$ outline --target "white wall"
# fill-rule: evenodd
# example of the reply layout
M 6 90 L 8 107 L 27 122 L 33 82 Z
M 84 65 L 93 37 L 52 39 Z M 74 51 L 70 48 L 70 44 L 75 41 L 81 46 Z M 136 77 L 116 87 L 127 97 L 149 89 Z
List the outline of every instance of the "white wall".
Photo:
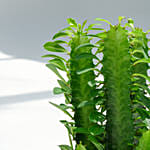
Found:
M 94 18 L 99 17 L 107 19 L 116 24 L 118 16 L 125 16 L 134 18 L 136 25 L 143 27 L 146 31 L 150 26 L 150 21 L 149 16 L 150 12 L 149 8 L 150 4 L 149 0 L 105 0 L 1 0 L 0 3 L 0 75 L 0 150 L 58 150 L 57 145 L 68 143 L 67 133 L 64 127 L 58 121 L 67 117 L 47 103 L 51 101 L 58 103 L 63 102 L 63 96 L 54 96 L 51 91 L 56 84 L 56 76 L 49 70 L 45 67 L 43 62 L 47 61 L 41 58 L 41 57 L 45 52 L 42 47 L 43 44 L 50 39 L 55 32 L 67 25 L 65 18 L 72 17 L 79 20 L 77 21 L 83 21 L 83 19 L 88 19 L 89 23 L 94 22 Z

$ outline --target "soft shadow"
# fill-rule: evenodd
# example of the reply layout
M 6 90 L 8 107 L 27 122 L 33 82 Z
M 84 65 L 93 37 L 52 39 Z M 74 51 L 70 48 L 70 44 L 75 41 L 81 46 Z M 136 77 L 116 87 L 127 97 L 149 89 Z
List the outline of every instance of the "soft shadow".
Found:
M 42 92 L 38 92 L 23 94 L 10 96 L 6 96 L 0 97 L 0 105 L 11 104 L 18 103 L 27 102 L 35 100 L 38 101 L 36 100 L 46 99 L 50 99 L 54 97 L 59 97 L 55 95 L 51 92 L 53 91 L 44 91 Z M 60 98 L 60 95 L 59 96 Z

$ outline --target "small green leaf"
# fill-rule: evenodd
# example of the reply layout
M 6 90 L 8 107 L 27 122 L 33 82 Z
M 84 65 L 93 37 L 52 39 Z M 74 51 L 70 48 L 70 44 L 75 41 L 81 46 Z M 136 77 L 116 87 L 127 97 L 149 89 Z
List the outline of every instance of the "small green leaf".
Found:
M 57 38 L 69 36 L 69 34 L 65 32 L 59 32 L 55 34 L 52 39 L 53 39 L 53 40 Z
M 100 71 L 96 68 L 86 68 L 88 69 L 84 69 L 76 72 L 78 73 L 76 74 L 80 75 L 87 72 L 96 70 L 97 71 L 99 72 Z
M 78 59 L 76 60 L 84 58 L 85 59 L 91 58 L 99 60 L 96 56 L 90 53 L 83 53 L 79 55 L 75 58 Z
M 61 80 L 57 80 L 62 89 L 66 92 L 64 93 L 71 94 L 71 90 L 69 86 L 68 88 L 68 86 L 65 82 Z
M 102 38 L 102 39 L 106 38 L 107 35 L 106 32 L 100 32 L 102 33 L 92 34 L 88 34 L 87 36 L 95 37 Z
M 128 23 L 134 24 L 134 22 L 132 18 L 128 18 Z
M 89 133 L 88 129 L 80 127 L 76 127 L 74 130 L 75 134 L 78 133 L 89 134 Z
M 72 150 L 72 148 L 70 146 L 66 145 L 59 145 L 60 149 L 63 150 Z
M 57 87 L 56 86 L 53 90 L 53 93 L 56 94 L 61 94 L 65 92 L 61 89 L 62 88 Z
M 105 116 L 99 112 L 91 112 L 89 118 L 90 121 L 94 123 L 101 122 L 103 122 L 105 120 Z
M 150 130 L 146 131 L 145 134 L 144 132 L 142 137 L 141 137 L 139 141 L 139 145 L 137 146 L 136 150 L 150 150 Z
M 66 62 L 67 61 L 63 58 L 57 55 L 52 54 L 48 54 L 46 55 L 41 56 L 44 57 L 48 57 L 57 58 L 62 60 Z
M 67 110 L 68 109 L 72 109 L 73 111 L 74 107 L 72 106 L 68 106 L 64 104 L 60 104 L 61 107 Z
M 97 23 L 93 24 L 91 24 L 88 26 L 88 30 L 89 29 L 95 26 L 101 26 L 101 24 Z
M 94 102 L 92 101 L 82 101 L 78 106 L 77 108 L 81 108 L 85 106 L 88 106 L 94 104 Z
M 122 21 L 122 20 L 126 18 L 125 16 L 119 16 L 118 19 L 120 25 Z
M 78 30 L 80 33 L 82 28 L 80 22 L 78 25 Z
M 134 25 L 131 23 L 126 23 L 124 27 L 128 27 L 127 26 L 131 28 L 133 31 L 134 29 Z
M 85 20 L 82 24 L 82 30 L 81 28 L 82 32 L 87 22 L 87 20 Z
M 139 63 L 150 63 L 150 58 L 146 59 L 145 58 L 138 60 L 134 63 L 132 64 L 135 65 Z
M 45 43 L 43 47 L 47 50 L 53 52 L 67 52 L 65 49 L 65 48 L 58 44 L 54 42 L 49 42 Z
M 61 59 L 56 58 L 48 61 L 49 63 L 54 65 L 59 69 L 63 71 L 67 71 L 66 67 L 64 63 Z
M 97 18 L 94 20 L 99 21 L 105 22 L 110 25 L 112 24 L 107 20 L 101 18 Z
M 137 111 L 140 115 L 142 120 L 145 120 L 146 118 L 150 118 L 150 116 L 148 112 L 144 109 L 138 108 L 136 108 Z
M 139 101 L 141 101 L 150 111 L 150 98 L 145 96 L 144 95 L 143 93 L 139 92 L 138 93 L 139 97 L 140 95 Z
M 72 18 L 68 18 L 67 21 L 69 25 L 74 27 L 77 28 L 77 24 L 75 20 Z
M 94 87 L 96 85 L 96 81 L 94 80 L 92 81 L 88 81 L 88 84 L 90 87 Z
M 147 76 L 142 74 L 136 73 L 132 74 L 133 77 L 137 76 L 140 77 L 144 78 L 144 79 L 149 81 L 150 83 L 150 77 Z
M 76 150 L 86 150 L 85 146 L 84 146 L 80 143 L 79 145 L 78 143 Z
M 57 40 L 53 42 L 56 42 L 54 43 L 61 44 L 67 44 L 67 42 L 62 40 Z
M 56 74 L 59 78 L 65 82 L 67 82 L 65 80 L 60 74 L 56 68 L 56 66 L 52 64 L 46 64 L 46 66 Z
M 72 119 L 73 119 L 72 115 L 65 109 L 61 106 L 51 102 L 48 102 L 51 104 L 62 111 L 66 114 Z
M 92 133 L 90 134 L 94 136 L 102 134 L 104 131 L 104 127 L 101 126 L 97 124 L 93 125 L 93 126 L 89 128 L 89 132 Z
M 135 50 L 131 53 L 133 54 L 138 53 L 142 53 L 146 60 L 148 59 L 148 57 L 144 51 L 145 50 L 137 50 L 139 49 Z
M 76 50 L 78 50 L 78 49 L 87 47 L 92 48 L 97 47 L 97 46 L 90 43 L 84 43 L 86 44 L 82 44 L 76 47 Z
M 150 33 L 150 29 L 146 31 L 146 34 Z
M 98 150 L 104 150 L 104 146 L 99 142 L 97 140 L 95 137 L 90 135 L 88 138 L 89 141 L 94 144 L 97 149 Z
M 88 28 L 88 30 L 95 30 L 106 31 L 105 29 L 101 28 Z

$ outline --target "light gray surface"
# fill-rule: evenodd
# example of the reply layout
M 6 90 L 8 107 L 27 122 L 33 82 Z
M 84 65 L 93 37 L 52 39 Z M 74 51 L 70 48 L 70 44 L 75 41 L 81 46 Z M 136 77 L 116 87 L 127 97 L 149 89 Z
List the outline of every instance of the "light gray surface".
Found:
M 62 113 L 48 104 L 48 101 L 52 101 L 58 103 L 63 103 L 63 97 L 53 95 L 52 92 L 53 87 L 57 85 L 56 80 L 56 76 L 46 68 L 43 63 L 47 61 L 40 57 L 47 52 L 43 50 L 42 45 L 47 41 L 51 39 L 52 35 L 60 29 L 67 25 L 66 20 L 68 17 L 72 17 L 76 19 L 80 22 L 87 18 L 89 23 L 94 23 L 94 18 L 98 17 L 110 20 L 113 24 L 117 23 L 118 16 L 132 17 L 134 19 L 136 26 L 144 27 L 144 30 L 150 29 L 150 21 L 149 17 L 150 11 L 149 7 L 150 5 L 150 0 L 73 0 L 0 0 L 0 66 L 1 70 L 0 77 L 0 118 L 1 123 L 0 128 L 0 150 L 53 150 L 57 150 L 59 149 L 57 145 L 62 144 L 67 144 L 68 142 L 67 133 L 64 127 L 59 123 L 59 119 L 64 119 L 67 117 Z
M 31 59 L 44 62 L 44 59 L 39 57 L 44 54 L 42 46 L 45 42 L 49 40 L 55 32 L 67 25 L 66 18 L 71 17 L 78 19 L 79 23 L 85 19 L 89 19 L 89 23 L 94 22 L 94 18 L 99 17 L 104 18 L 109 20 L 113 23 L 116 23 L 118 16 L 123 16 L 132 17 L 135 21 L 136 25 L 138 25 L 146 29 L 150 28 L 150 21 L 149 17 L 150 11 L 149 7 L 150 5 L 150 1 L 148 0 L 88 0 L 1 0 L 0 3 L 0 51 L 18 58 L 22 58 Z

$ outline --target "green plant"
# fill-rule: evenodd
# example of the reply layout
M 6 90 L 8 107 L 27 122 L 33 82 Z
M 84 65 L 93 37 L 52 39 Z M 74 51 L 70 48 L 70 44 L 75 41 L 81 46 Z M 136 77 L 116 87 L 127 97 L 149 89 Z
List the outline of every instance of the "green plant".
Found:
M 108 150 L 112 149 L 113 150 L 124 150 L 131 149 L 128 144 L 128 143 L 132 143 L 133 135 L 133 124 L 131 112 L 130 88 L 131 81 L 130 74 L 130 56 L 128 52 L 129 46 L 127 35 L 124 29 L 119 25 L 115 26 L 111 26 L 111 28 L 108 32 L 107 34 L 107 38 L 104 39 L 104 52 L 103 67 L 102 72 L 104 76 L 104 83 L 106 98 L 107 99 L 106 103 L 107 117 L 106 116 L 107 121 L 106 126 L 107 138 L 106 149 Z
M 100 27 L 100 24 L 92 24 L 85 28 L 86 22 L 85 20 L 82 25 L 77 24 L 75 20 L 71 18 L 67 19 L 69 26 L 61 30 L 53 36 L 52 40 L 43 45 L 45 49 L 51 52 L 65 53 L 69 55 L 69 59 L 65 59 L 57 55 L 51 54 L 44 55 L 43 57 L 50 57 L 52 58 L 46 66 L 53 71 L 60 79 L 58 82 L 61 87 L 54 88 L 54 94 L 59 94 L 63 93 L 66 99 L 64 104 L 57 105 L 51 102 L 51 104 L 60 109 L 70 117 L 72 121 L 60 120 L 65 126 L 67 128 L 70 142 L 70 146 L 66 145 L 60 145 L 61 150 L 73 150 L 74 148 L 77 150 L 104 150 L 102 149 L 111 150 L 125 150 L 130 149 L 135 150 L 143 133 L 149 129 L 145 120 L 150 118 L 150 99 L 145 95 L 150 93 L 148 86 L 145 81 L 150 79 L 147 75 L 148 64 L 150 61 L 148 54 L 148 38 L 146 37 L 148 32 L 143 32 L 142 29 L 134 27 L 134 21 L 129 17 L 126 24 L 122 25 L 122 20 L 126 17 L 119 17 L 119 22 L 117 25 L 113 25 L 108 21 L 103 19 L 97 18 L 96 21 L 102 21 L 108 23 L 110 28 L 108 31 Z M 66 72 L 69 81 L 67 81 L 62 77 L 58 70 L 58 69 Z M 104 81 L 96 78 L 102 75 L 104 76 Z M 76 140 L 76 145 L 72 145 L 72 140 Z M 66 38 L 66 40 L 55 40 L 58 38 L 62 38 Z M 103 54 L 103 59 L 100 59 L 99 55 Z M 73 111 L 74 115 L 70 115 L 70 110 Z M 98 33 L 92 33 L 93 30 L 98 31 Z M 97 41 L 93 43 L 92 39 L 96 39 Z M 98 66 L 102 64 L 102 68 Z
M 90 81 L 94 83 L 96 76 L 94 73 L 94 69 L 93 58 L 97 58 L 91 52 L 93 46 L 95 45 L 90 44 L 90 39 L 87 35 L 87 32 L 90 28 L 83 30 L 86 22 L 85 20 L 82 25 L 77 23 L 72 19 L 70 18 L 67 20 L 70 26 L 62 30 L 54 35 L 53 39 L 54 41 L 47 42 L 44 46 L 45 49 L 52 52 L 59 52 L 68 53 L 70 57 L 68 60 L 56 55 L 50 54 L 42 56 L 45 57 L 51 57 L 54 59 L 49 60 L 49 64 L 46 66 L 58 75 L 57 76 L 62 80 L 58 80 L 60 87 L 54 87 L 54 94 L 59 94 L 64 93 L 66 100 L 66 104 L 62 104 L 58 105 L 51 102 L 50 103 L 60 109 L 68 115 L 70 116 L 73 121 L 72 123 L 62 120 L 61 122 L 67 127 L 69 134 L 70 143 L 71 143 L 70 148 L 73 149 L 73 146 L 71 140 L 74 139 L 76 140 L 77 146 L 81 141 L 83 145 L 85 145 L 87 150 L 96 150 L 95 141 L 97 140 L 92 136 L 102 134 L 104 130 L 104 128 L 98 125 L 96 120 L 92 121 L 92 115 L 97 113 L 94 105 L 98 100 L 94 98 L 97 96 L 96 85 L 91 86 L 87 83 Z M 60 74 L 57 69 L 59 69 L 66 72 L 68 77 L 67 83 Z M 57 38 L 63 37 L 65 36 L 70 38 L 69 42 L 62 40 L 54 40 Z M 73 108 L 74 116 L 71 116 L 67 109 Z M 67 51 L 61 44 L 64 44 L 71 49 L 71 52 Z M 59 146 L 63 149 L 64 146 Z M 71 104 L 71 107 L 67 106 Z M 94 144 L 93 143 L 93 137 L 94 138 Z M 97 133 L 94 130 L 96 129 Z M 104 116 L 103 117 L 104 120 Z
M 139 142 L 139 144 L 136 150 L 149 150 L 150 148 L 150 143 L 149 145 L 150 141 L 150 130 L 148 131 L 146 131 L 143 135 Z

